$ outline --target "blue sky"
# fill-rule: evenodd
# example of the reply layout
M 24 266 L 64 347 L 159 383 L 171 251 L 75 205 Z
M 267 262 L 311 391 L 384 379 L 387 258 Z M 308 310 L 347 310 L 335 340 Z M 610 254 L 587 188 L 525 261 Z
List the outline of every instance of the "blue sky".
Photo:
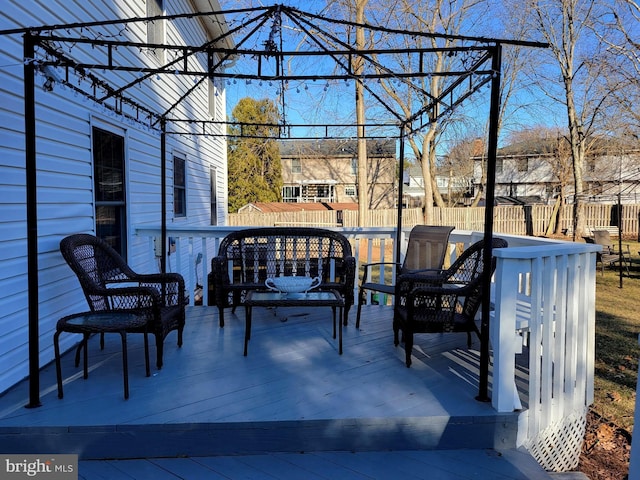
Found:
M 284 114 L 288 123 L 345 123 L 354 121 L 353 106 L 354 90 L 352 82 L 341 84 L 339 82 L 308 81 L 301 83 L 289 84 L 286 89 Z M 550 108 L 551 102 L 542 96 L 537 97 L 541 92 L 530 92 L 522 95 L 535 107 L 516 110 L 508 120 L 505 131 L 511 126 L 516 129 L 527 126 L 542 124 L 550 126 L 561 125 L 564 120 L 562 113 L 558 115 L 557 107 Z M 243 80 L 227 81 L 227 109 L 230 113 L 239 99 L 248 96 L 255 98 L 269 98 L 280 103 L 279 98 L 283 85 L 265 82 L 259 84 L 255 81 L 248 83 Z M 462 106 L 465 108 L 458 113 L 466 119 L 471 130 L 483 130 L 486 126 L 489 92 L 488 88 L 476 94 Z M 276 2 L 294 7 L 307 12 L 331 14 L 326 10 L 326 2 L 318 0 Z M 276 4 L 257 0 L 222 0 L 222 8 L 243 8 Z M 481 34 L 473 30 L 467 34 L 502 37 L 500 25 L 495 19 L 489 24 L 490 30 L 482 30 L 488 25 L 474 24 L 472 28 L 480 29 Z M 320 65 L 318 58 L 304 60 L 292 68 L 296 74 L 318 72 Z M 368 117 L 384 118 L 376 111 L 377 101 L 369 99 L 367 103 Z M 285 36 L 291 33 L 292 27 L 285 23 L 282 30 Z M 254 44 L 264 41 L 269 31 L 268 26 L 264 33 Z M 293 50 L 298 46 L 294 44 L 284 48 Z M 397 134 L 397 127 L 391 130 L 393 135 Z M 455 142 L 458 131 L 451 141 Z

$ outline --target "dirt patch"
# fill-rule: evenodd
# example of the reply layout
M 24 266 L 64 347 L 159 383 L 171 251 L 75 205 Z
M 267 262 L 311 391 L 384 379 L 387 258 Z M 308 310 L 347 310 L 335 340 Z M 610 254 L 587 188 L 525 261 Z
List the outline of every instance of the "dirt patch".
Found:
M 625 480 L 628 474 L 631 444 L 631 435 L 626 431 L 600 416 L 595 411 L 590 411 L 588 415 L 585 437 L 577 471 L 584 473 L 591 480 Z

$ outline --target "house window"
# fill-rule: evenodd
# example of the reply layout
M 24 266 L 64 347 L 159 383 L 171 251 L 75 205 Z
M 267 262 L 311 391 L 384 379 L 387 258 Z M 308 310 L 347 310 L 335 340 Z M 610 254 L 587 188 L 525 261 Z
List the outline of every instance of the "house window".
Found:
M 300 159 L 296 158 L 293 158 L 291 162 L 291 173 L 300 173 L 302 172 L 301 163 Z
M 357 173 L 357 157 L 356 159 L 355 157 L 351 159 L 351 174 L 356 175 Z
M 520 172 L 527 172 L 528 170 L 528 159 L 526 158 L 521 158 L 517 160 L 517 170 Z
M 284 186 L 282 192 L 283 192 L 282 197 L 283 195 L 283 202 L 296 203 L 300 197 L 301 193 L 300 186 Z
M 165 44 L 165 20 L 156 20 L 147 22 L 147 43 L 152 44 Z M 155 17 L 164 15 L 164 0 L 146 0 L 147 17 Z M 161 64 L 165 63 L 164 49 L 159 48 L 151 50 Z
M 501 158 L 497 158 L 496 161 L 496 169 L 495 167 L 496 174 L 500 174 L 503 173 L 503 159 Z
M 173 156 L 174 168 L 173 180 L 174 194 L 174 217 L 186 217 L 186 159 L 177 156 Z
M 357 190 L 356 185 L 346 185 L 345 188 L 345 196 L 356 197 L 357 195 Z
M 126 206 L 125 183 L 125 154 L 124 137 L 102 129 L 94 127 L 92 131 L 93 143 L 94 183 L 96 235 L 106 241 L 119 253 L 126 259 Z
M 316 189 L 317 193 L 317 196 L 321 198 L 329 198 L 331 195 L 331 186 L 329 185 L 317 185 Z
M 216 168 L 212 167 L 210 169 L 210 199 L 211 225 L 218 225 L 217 216 L 217 172 Z

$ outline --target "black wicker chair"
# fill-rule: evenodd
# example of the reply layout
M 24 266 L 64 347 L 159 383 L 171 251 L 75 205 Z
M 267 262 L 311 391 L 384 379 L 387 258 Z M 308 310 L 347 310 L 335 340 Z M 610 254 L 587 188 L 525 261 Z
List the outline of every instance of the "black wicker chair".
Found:
M 185 322 L 185 307 L 186 301 L 184 279 L 180 274 L 175 273 L 139 274 L 134 272 L 117 252 L 105 241 L 93 235 L 87 234 L 74 234 L 63 239 L 60 243 L 60 249 L 64 258 L 78 278 L 91 311 L 123 310 L 145 315 L 149 318 L 145 330 L 155 336 L 157 353 L 157 367 L 161 369 L 163 362 L 163 344 L 166 337 L 172 330 L 177 330 L 178 346 L 182 346 L 182 335 Z M 131 330 L 140 334 L 144 329 Z
M 349 309 L 354 304 L 355 259 L 352 255 L 351 245 L 346 237 L 340 233 L 325 229 L 306 227 L 262 227 L 235 231 L 225 237 L 220 244 L 217 256 L 212 259 L 212 280 L 215 302 L 219 310 L 219 319 L 220 327 L 224 327 L 224 309 L 231 306 L 233 309 L 242 304 L 245 294 L 251 290 L 265 289 L 265 280 L 270 277 L 290 275 L 320 277 L 321 281 L 320 289 L 339 291 L 344 300 L 344 324 L 347 324 Z
M 378 292 L 389 295 L 393 295 L 395 291 L 395 285 L 371 281 L 372 274 L 376 269 L 382 279 L 385 266 L 395 265 L 398 269 L 397 275 L 413 272 L 424 269 L 441 269 L 446 255 L 450 233 L 454 230 L 453 226 L 416 225 L 412 229 L 409 236 L 404 262 L 401 264 L 393 262 L 380 262 L 363 264 L 363 275 L 359 290 L 356 320 L 356 328 L 360 328 L 361 307 L 365 303 L 367 290 Z
M 471 331 L 479 335 L 479 331 L 474 319 L 483 299 L 484 248 L 484 241 L 479 241 L 464 251 L 451 267 L 445 270 L 437 270 L 421 273 L 412 273 L 399 276 L 396 283 L 396 301 L 393 324 L 395 345 L 399 345 L 399 332 L 401 329 L 405 346 L 406 367 L 410 367 L 414 333 L 425 333 L 467 332 L 468 345 L 471 346 Z M 493 249 L 507 247 L 507 241 L 494 237 L 492 244 Z M 491 258 L 491 272 L 495 271 L 495 258 Z

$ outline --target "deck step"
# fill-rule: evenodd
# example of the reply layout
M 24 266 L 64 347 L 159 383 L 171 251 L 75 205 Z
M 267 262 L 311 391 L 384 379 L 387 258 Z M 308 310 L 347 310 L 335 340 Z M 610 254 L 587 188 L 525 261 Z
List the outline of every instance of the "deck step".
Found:
M 53 427 L 24 427 L 0 428 L 0 444 L 5 445 L 3 453 L 18 453 L 26 451 L 42 451 L 81 452 L 81 459 L 88 459 L 238 455 L 284 452 L 289 453 L 328 451 L 359 451 L 458 449 L 502 449 L 515 447 L 517 432 L 517 414 L 475 417 L 437 417 L 367 418 L 290 421 L 273 421 L 221 423 L 184 423 L 129 425 Z
M 267 478 L 280 480 L 315 479 L 326 478 L 395 480 L 400 477 L 450 480 L 499 478 L 517 480 L 589 480 L 582 474 L 574 472 L 567 474 L 550 474 L 544 471 L 531 456 L 519 449 L 503 450 L 484 450 L 390 451 L 355 453 L 347 452 L 323 452 L 299 454 L 263 454 L 259 455 L 122 460 L 80 461 L 78 471 L 80 479 L 107 478 L 111 479 L 128 478 L 165 478 L 169 474 L 179 478 Z

